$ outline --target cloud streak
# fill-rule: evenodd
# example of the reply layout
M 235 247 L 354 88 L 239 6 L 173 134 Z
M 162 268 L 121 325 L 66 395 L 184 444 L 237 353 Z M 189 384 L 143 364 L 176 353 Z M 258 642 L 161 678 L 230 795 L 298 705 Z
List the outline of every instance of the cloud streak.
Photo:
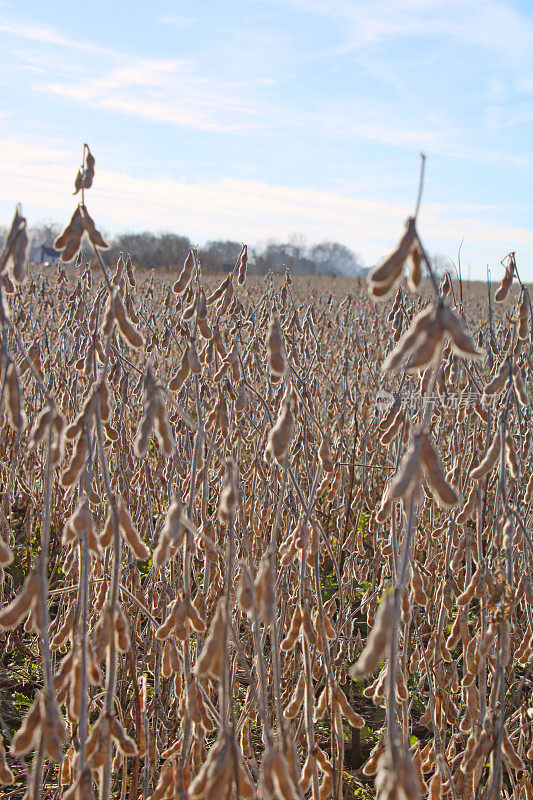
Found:
M 377 3 L 372 0 L 331 0 L 326 4 L 318 0 L 250 0 L 256 2 L 286 6 L 305 13 L 337 19 L 351 24 L 345 30 L 345 43 L 339 50 L 348 50 L 376 44 L 400 37 L 431 38 L 447 37 L 467 45 L 490 49 L 514 60 L 530 57 L 530 51 L 533 44 L 533 24 L 514 7 L 512 3 L 495 0 L 387 0 Z
M 95 184 L 88 197 L 88 206 L 100 225 L 113 230 L 170 230 L 189 235 L 198 242 L 214 238 L 227 238 L 254 243 L 271 238 L 285 239 L 295 232 L 301 232 L 311 241 L 333 239 L 344 243 L 361 253 L 367 263 L 373 263 L 393 245 L 410 210 L 407 202 L 371 201 L 353 195 L 227 178 L 210 181 L 189 182 L 167 179 L 148 179 L 100 167 L 98 161 Z M 45 148 L 3 140 L 0 144 L 0 171 L 10 179 L 0 185 L 0 204 L 7 219 L 15 202 L 19 200 L 35 215 L 65 220 L 71 215 L 73 201 L 69 193 L 79 155 L 59 148 Z M 466 254 L 483 269 L 487 260 L 497 261 L 513 248 L 523 255 L 533 256 L 533 231 L 516 226 L 488 221 L 482 217 L 486 208 L 469 205 L 429 205 L 423 207 L 421 229 L 431 250 L 455 256 L 459 242 L 466 236 Z
M 100 221 L 112 229 L 166 228 L 190 234 L 199 240 L 218 236 L 255 241 L 302 231 L 310 240 L 337 239 L 360 251 L 369 264 L 390 248 L 410 208 L 401 198 L 412 198 L 417 151 L 425 150 L 432 166 L 427 198 L 445 197 L 449 205 L 424 204 L 424 223 L 429 249 L 456 254 L 458 242 L 466 236 L 465 256 L 481 263 L 499 258 L 510 248 L 533 254 L 531 236 L 526 228 L 533 151 L 527 133 L 530 111 L 533 24 L 512 5 L 493 0 L 386 0 L 378 4 L 365 0 L 334 0 L 326 5 L 316 0 L 231 0 L 228 9 L 194 7 L 195 19 L 165 16 L 163 3 L 156 0 L 136 31 L 134 18 L 123 26 L 112 14 L 97 43 L 76 37 L 82 18 L 65 21 L 52 11 L 44 24 L 9 11 L 0 11 L 0 46 L 4 47 L 5 69 L 0 79 L 7 98 L 0 123 L 5 150 L 0 154 L 0 197 L 7 217 L 16 198 L 30 204 L 32 217 L 65 217 L 70 207 L 69 191 L 80 154 L 62 152 L 60 144 L 43 149 L 24 136 L 31 108 L 33 128 L 44 142 L 88 137 L 98 154 L 98 189 L 89 198 Z M 202 27 L 201 47 L 188 30 L 194 24 Z M 496 211 L 492 198 L 510 199 Z
M 214 73 L 205 62 L 205 54 L 183 59 L 159 59 L 133 55 L 69 37 L 51 27 L 0 18 L 0 33 L 42 44 L 28 53 L 11 50 L 21 69 L 35 75 L 30 85 L 35 92 L 69 100 L 89 109 L 197 131 L 240 136 L 251 133 L 261 136 L 292 130 L 305 134 L 310 130 L 328 140 L 364 140 L 403 149 L 423 149 L 449 157 L 487 163 L 532 165 L 533 161 L 522 153 L 484 147 L 477 136 L 472 143 L 465 142 L 463 121 L 452 119 L 447 111 L 424 106 L 392 66 L 384 67 L 374 46 L 391 38 L 428 35 L 465 38 L 465 13 L 469 20 L 484 8 L 492 22 L 500 21 L 502 30 L 533 46 L 533 26 L 522 23 L 519 14 L 493 0 L 453 0 L 453 14 L 444 0 L 386 0 L 385 4 L 336 0 L 326 6 L 316 0 L 261 0 L 262 4 L 281 5 L 319 16 L 337 19 L 342 43 L 332 50 L 348 52 L 361 46 L 372 48 L 372 57 L 360 59 L 376 79 L 389 84 L 390 92 L 342 98 L 323 96 L 314 108 L 299 108 L 271 89 L 284 80 L 256 72 L 231 79 Z M 487 97 L 487 106 L 481 116 L 491 137 L 503 130 L 529 123 L 529 109 L 511 115 Z M 57 46 L 79 53 L 74 68 Z M 529 82 L 523 78 L 514 82 L 523 93 L 529 89 Z M 488 48 L 497 41 L 488 35 L 483 40 Z M 284 53 L 290 46 L 290 41 L 284 41 Z M 273 48 L 274 39 L 265 34 Z M 162 15 L 159 22 L 171 19 Z M 94 59 L 97 54 L 107 58 Z
M 182 28 L 183 27 L 187 27 L 193 24 L 196 20 L 191 17 L 176 15 L 160 15 L 157 19 L 158 23 L 167 26 Z

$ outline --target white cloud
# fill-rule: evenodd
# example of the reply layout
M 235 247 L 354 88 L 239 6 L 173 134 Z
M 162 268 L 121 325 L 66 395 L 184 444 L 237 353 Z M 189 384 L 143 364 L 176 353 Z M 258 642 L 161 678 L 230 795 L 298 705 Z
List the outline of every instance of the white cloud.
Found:
M 36 46 L 26 51 L 16 51 L 9 38 L 14 70 L 27 73 L 29 84 L 34 90 L 74 101 L 83 107 L 199 131 L 230 134 L 261 134 L 292 131 L 294 136 L 305 136 L 309 130 L 328 140 L 366 140 L 397 148 L 416 149 L 482 163 L 532 164 L 521 152 L 494 152 L 476 138 L 469 147 L 463 121 L 450 118 L 445 107 L 428 108 L 410 95 L 410 90 L 378 58 L 364 60 L 374 74 L 393 84 L 393 91 L 369 97 L 355 92 L 353 98 L 339 104 L 334 92 L 331 101 L 326 93 L 319 97 L 315 106 L 305 109 L 283 99 L 282 91 L 271 91 L 282 79 L 265 76 L 264 69 L 243 67 L 238 78 L 224 80 L 200 53 L 195 59 L 147 58 L 107 49 L 89 42 L 75 40 L 48 26 L 13 21 L 0 17 L 0 31 L 19 39 L 35 42 Z M 313 0 L 271 0 L 318 14 L 326 13 L 343 22 L 342 31 L 348 49 L 352 46 L 354 25 L 363 44 L 378 41 L 383 37 L 436 31 L 443 35 L 450 25 L 459 37 L 461 26 L 454 17 L 477 10 L 482 0 L 452 0 L 453 14 L 443 0 L 386 0 L 382 3 L 335 0 L 327 4 Z M 501 130 L 502 121 L 518 125 L 528 121 L 528 114 L 510 115 L 506 108 L 504 116 L 489 107 L 479 118 L 485 120 L 487 132 L 495 134 Z M 254 32 L 253 52 L 275 50 L 272 34 Z M 495 0 L 485 0 L 489 16 L 506 15 Z M 284 53 L 291 51 L 290 40 L 282 48 Z M 76 51 L 80 56 L 72 60 L 68 51 Z M 517 12 L 512 12 L 512 24 L 517 25 Z M 234 44 L 235 52 L 243 49 Z M 106 58 L 93 58 L 98 53 Z
M 338 240 L 360 252 L 368 263 L 373 263 L 393 246 L 401 231 L 404 220 L 411 210 L 409 202 L 369 201 L 362 197 L 319 190 L 227 178 L 212 181 L 190 182 L 168 178 L 148 179 L 104 168 L 97 159 L 95 183 L 87 198 L 88 206 L 99 226 L 113 230 L 171 230 L 188 235 L 198 243 L 213 238 L 242 240 L 252 243 L 271 238 L 285 239 L 296 230 L 303 233 L 309 241 Z M 6 177 L 0 185 L 0 204 L 4 218 L 8 218 L 16 202 L 21 201 L 29 219 L 52 218 L 67 222 L 75 202 L 70 193 L 80 153 L 54 148 L 12 141 L 0 141 L 0 173 Z M 458 243 L 465 237 L 465 259 L 472 258 L 482 271 L 486 262 L 496 264 L 512 248 L 530 259 L 533 255 L 533 231 L 495 221 L 486 206 L 455 205 L 422 205 L 421 231 L 430 250 L 455 255 Z
M 307 48 L 307 25 L 284 30 L 245 28 L 229 32 L 213 53 L 203 46 L 185 51 L 191 58 L 176 59 L 172 51 L 153 50 L 154 59 L 74 39 L 47 25 L 27 24 L 0 16 L 0 40 L 4 47 L 6 69 L 0 79 L 6 85 L 16 78 L 25 120 L 34 90 L 70 101 L 73 116 L 77 106 L 99 111 L 90 117 L 105 127 L 114 114 L 153 122 L 146 140 L 108 140 L 114 154 L 97 153 L 97 178 L 88 202 L 100 224 L 113 230 L 166 228 L 186 233 L 199 241 L 215 237 L 246 239 L 251 243 L 271 237 L 283 238 L 298 229 L 310 240 L 337 239 L 360 251 L 371 264 L 395 242 L 416 190 L 397 161 L 398 148 L 461 159 L 440 182 L 449 198 L 455 185 L 460 199 L 472 163 L 532 167 L 531 149 L 511 140 L 506 126 L 525 126 L 532 118 L 525 94 L 533 90 L 526 63 L 533 51 L 532 25 L 511 6 L 492 0 L 390 0 L 378 3 L 367 0 L 270 0 L 318 15 L 309 27 L 328 28 L 323 50 Z M 72 211 L 71 185 L 81 154 L 55 146 L 43 148 L 22 137 L 0 143 L 0 203 L 4 220 L 12 214 L 12 205 L 20 198 L 33 219 L 51 217 L 66 221 Z M 466 236 L 465 254 L 481 264 L 497 262 L 508 249 L 516 249 L 533 257 L 532 233 L 508 222 L 525 211 L 524 206 L 503 206 L 499 218 L 486 195 L 481 205 L 423 205 L 423 229 L 430 250 L 455 254 L 459 240 Z M 459 42 L 461 54 L 453 80 L 443 86 L 467 87 L 459 98 L 431 84 L 427 103 L 417 96 L 423 81 L 414 88 L 408 78 L 425 69 L 426 61 L 415 63 L 416 44 L 409 36 L 431 44 L 428 60 L 442 56 L 443 42 Z M 194 146 L 175 157 L 159 147 L 162 124 L 215 134 L 198 138 L 207 165 L 186 161 Z M 250 180 L 233 177 L 268 175 L 277 153 L 290 172 L 293 152 L 298 163 L 300 187 Z M 149 169 L 183 169 L 188 178 L 142 178 L 104 165 L 132 163 L 135 158 L 146 176 Z M 460 70 L 474 58 L 481 77 L 479 96 L 471 96 L 470 76 Z M 337 161 L 329 171 L 328 156 L 336 148 L 345 153 L 350 146 L 352 155 L 343 176 Z M 327 187 L 329 176 L 345 189 L 331 191 L 303 187 L 319 180 Z M 20 108 L 9 106 L 9 124 L 12 131 L 22 117 Z M 406 202 L 372 202 L 379 190 L 384 197 L 407 197 Z M 194 170 L 210 175 L 206 181 L 194 180 Z M 222 55 L 231 53 L 231 67 L 225 70 Z M 38 120 L 43 130 L 56 131 L 55 125 Z M 385 172 L 393 191 L 382 190 Z M 476 197 L 476 186 L 466 186 L 470 197 Z M 342 50 L 356 54 L 346 59 L 338 57 Z M 233 142 L 220 134 L 241 135 Z M 263 161 L 261 144 L 269 141 Z
M 423 37 L 427 39 L 445 37 L 456 40 L 470 47 L 479 47 L 496 51 L 512 59 L 529 58 L 533 40 L 533 24 L 511 3 L 498 0 L 379 0 L 330 0 L 326 3 L 321 0 L 251 0 L 288 6 L 306 13 L 334 18 L 350 24 L 344 27 L 344 49 L 357 48 L 400 37 Z
M 196 20 L 191 17 L 176 15 L 161 15 L 157 17 L 157 22 L 161 24 L 166 26 L 181 27 L 187 27 L 193 24 Z
M 114 52 L 93 43 L 76 40 L 64 35 L 56 29 L 45 25 L 33 24 L 26 21 L 23 22 L 13 21 L 3 17 L 0 21 L 0 32 L 9 34 L 16 37 L 47 45 L 56 46 L 69 49 L 102 54 L 110 53 Z
M 237 96 L 232 96 L 228 85 L 217 85 L 195 77 L 188 77 L 181 73 L 177 79 L 171 80 L 169 75 L 148 63 L 143 79 L 137 82 L 136 75 L 145 69 L 141 64 L 111 71 L 99 79 L 44 82 L 35 83 L 37 89 L 76 101 L 85 106 L 158 122 L 200 130 L 230 133 L 247 131 L 253 124 L 253 120 L 260 116 L 261 112 Z
M 198 130 L 232 133 L 248 131 L 259 117 L 266 118 L 267 112 L 256 98 L 258 89 L 271 86 L 274 81 L 264 76 L 245 76 L 238 80 L 226 80 L 205 71 L 197 60 L 150 58 L 107 49 L 91 43 L 72 39 L 50 27 L 0 19 L 0 33 L 9 34 L 8 45 L 17 63 L 16 69 L 30 74 L 34 90 L 69 99 L 87 107 Z M 37 43 L 30 51 L 18 50 L 13 46 L 12 37 Z M 76 61 L 65 57 L 63 50 L 75 51 L 80 55 Z M 95 54 L 106 57 L 94 59 Z

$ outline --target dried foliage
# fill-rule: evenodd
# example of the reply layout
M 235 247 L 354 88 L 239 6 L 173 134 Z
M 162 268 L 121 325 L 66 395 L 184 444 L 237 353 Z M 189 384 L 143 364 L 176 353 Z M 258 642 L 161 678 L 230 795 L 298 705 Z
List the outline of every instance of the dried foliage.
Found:
M 232 271 L 219 284 L 204 279 L 196 250 L 191 250 L 173 282 L 138 274 L 127 256 L 110 269 L 100 252 L 106 246 L 84 204 L 96 163 L 87 146 L 74 186 L 82 198 L 58 243 L 65 260 L 76 258 L 84 232 L 94 247 L 95 264 L 26 277 L 26 221 L 18 208 L 0 258 L 1 369 L 0 708 L 0 780 L 5 798 L 149 798 L 319 800 L 353 795 L 387 800 L 532 798 L 533 728 L 532 688 L 533 588 L 531 405 L 532 346 L 530 297 L 511 254 L 497 296 L 469 295 L 448 274 L 438 287 L 417 229 L 418 206 L 394 252 L 370 274 L 368 294 L 359 281 L 341 301 L 333 284 L 286 279 L 249 280 L 245 245 Z M 375 304 L 393 293 L 393 303 Z

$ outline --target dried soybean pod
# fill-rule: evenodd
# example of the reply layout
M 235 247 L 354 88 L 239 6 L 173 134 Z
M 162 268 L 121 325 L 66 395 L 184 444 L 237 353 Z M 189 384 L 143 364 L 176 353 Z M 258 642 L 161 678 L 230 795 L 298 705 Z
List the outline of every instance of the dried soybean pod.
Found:
M 331 460 L 329 445 L 326 437 L 323 437 L 318 453 L 320 463 L 324 472 L 329 473 L 333 472 L 334 466 Z
M 303 766 L 301 778 L 299 785 L 300 791 L 305 794 L 311 786 L 313 776 L 315 768 L 316 758 L 310 751 Z
M 10 259 L 13 264 L 13 277 L 17 283 L 22 283 L 25 277 L 26 261 L 26 248 L 28 243 L 28 239 L 26 225 L 26 219 L 22 214 L 21 206 L 17 205 L 10 229 L 4 242 L 4 246 L 2 254 L 4 257 L 2 267 L 4 288 L 8 294 L 14 292 L 14 287 L 5 271 L 7 265 Z
M 232 459 L 227 459 L 225 465 L 224 486 L 220 497 L 219 512 L 219 518 L 222 523 L 227 523 L 237 506 L 238 498 L 237 475 L 237 469 L 235 463 Z
M 381 287 L 386 287 L 387 294 L 393 287 L 403 270 L 404 264 L 408 257 L 417 236 L 416 231 L 416 222 L 414 218 L 409 218 L 406 222 L 406 229 L 397 246 L 393 252 L 379 265 L 372 270 L 368 277 L 371 287 L 377 284 L 379 289 Z
M 517 397 L 519 401 L 522 406 L 527 408 L 529 404 L 529 400 L 526 387 L 521 373 L 519 369 L 513 369 L 513 382 Z
M 198 632 L 203 632 L 206 626 L 203 617 L 199 612 L 202 608 L 202 599 L 203 597 L 200 591 L 196 596 L 193 603 L 188 598 L 185 602 L 186 614 L 189 622 L 194 630 Z
M 418 292 L 422 279 L 422 253 L 417 239 L 415 240 L 409 252 L 410 262 L 408 277 L 408 287 L 411 292 L 416 293 Z
M 457 523 L 463 525 L 470 518 L 475 511 L 478 497 L 477 491 L 477 487 L 472 487 L 468 496 L 466 502 L 457 517 Z
M 294 718 L 298 713 L 302 706 L 305 694 L 305 682 L 304 675 L 302 672 L 294 689 L 289 702 L 284 711 L 283 716 L 288 719 Z
M 128 510 L 122 501 L 118 506 L 118 517 L 120 526 L 126 542 L 135 555 L 140 560 L 145 560 L 149 558 L 150 552 L 148 548 L 141 539 L 130 515 Z
M 369 635 L 365 647 L 358 660 L 350 669 L 350 673 L 351 677 L 363 676 L 373 672 L 380 662 L 386 649 L 394 616 L 394 599 L 392 593 L 387 593 L 380 603 L 374 626 Z
M 72 629 L 76 616 L 76 607 L 74 603 L 71 603 L 61 625 L 51 641 L 50 646 L 52 650 L 59 648 L 63 645 Z
M 8 566 L 13 560 L 13 554 L 10 548 L 0 534 L 0 566 Z
M 109 720 L 110 731 L 112 736 L 117 742 L 117 744 L 121 752 L 126 756 L 132 757 L 138 754 L 138 750 L 135 741 L 128 736 L 123 726 L 115 717 L 111 717 Z
M 284 651 L 290 651 L 293 647 L 298 637 L 302 621 L 302 613 L 300 604 L 297 604 L 294 611 L 288 633 L 281 643 L 281 649 Z
M 442 462 L 440 456 L 432 445 L 428 434 L 423 439 L 421 447 L 421 455 L 424 466 L 424 470 L 431 490 L 441 506 L 448 507 L 456 505 L 459 501 L 459 496 L 452 486 L 447 482 Z
M 526 488 L 524 500 L 526 504 L 530 503 L 533 498 L 533 474 L 532 474 L 529 479 Z
M 195 344 L 194 342 L 191 342 L 186 354 L 189 363 L 191 374 L 196 375 L 201 374 L 201 366 Z
M 521 770 L 527 769 L 524 762 L 519 755 L 511 741 L 510 741 L 507 729 L 504 726 L 503 734 L 502 749 L 514 769 Z
M 518 334 L 519 339 L 526 340 L 528 336 L 529 332 L 530 308 L 530 302 L 528 293 L 522 288 L 521 298 L 518 310 L 519 319 Z
M 342 715 L 345 716 L 351 726 L 355 728 L 360 728 L 364 727 L 365 723 L 364 719 L 351 708 L 343 691 L 339 687 L 335 687 L 334 696 L 334 701 L 339 707 Z
M 267 339 L 268 356 L 271 375 L 273 382 L 278 382 L 285 370 L 285 360 L 283 352 L 283 340 L 281 328 L 277 317 L 273 315 L 270 322 Z
M 513 253 L 508 260 L 503 279 L 495 294 L 495 298 L 496 302 L 503 302 L 507 297 L 508 293 L 513 281 L 515 264 Z
M 136 283 L 134 275 L 133 263 L 132 262 L 131 257 L 128 253 L 125 264 L 128 281 L 131 288 L 135 287 Z
M 114 300 L 114 307 L 115 315 L 122 338 L 133 347 L 137 349 L 144 345 L 144 339 L 142 335 L 133 324 L 128 317 L 123 303 L 120 294 L 116 293 Z
M 483 357 L 484 353 L 477 345 L 460 316 L 448 306 L 446 304 L 436 312 L 443 323 L 451 338 L 453 350 L 461 356 L 478 359 Z
M 288 449 L 294 426 L 294 418 L 289 398 L 286 398 L 283 403 L 276 423 L 269 434 L 265 455 L 269 456 L 276 460 L 279 464 L 283 464 L 283 459 Z
M 317 641 L 317 633 L 313 623 L 310 611 L 307 603 L 301 603 L 301 615 L 302 619 L 301 626 L 302 631 L 310 646 L 314 646 Z
M 184 265 L 177 280 L 172 287 L 173 292 L 180 295 L 184 293 L 190 282 L 194 265 L 194 254 L 192 250 L 189 250 L 189 252 L 184 263 Z
M 114 625 L 117 648 L 122 652 L 128 652 L 131 645 L 129 633 L 129 627 L 125 616 L 120 605 L 118 605 L 115 614 Z
M 406 366 L 406 370 L 410 373 L 426 368 L 435 361 L 442 348 L 442 341 L 445 330 L 443 322 L 436 316 L 430 323 L 420 341 L 412 352 L 407 361 Z
M 231 272 L 222 282 L 217 289 L 208 296 L 206 301 L 207 305 L 211 305 L 217 302 L 222 296 L 226 290 L 229 286 L 231 281 Z M 224 357 L 222 354 L 221 352 L 221 356 Z
M 459 607 L 465 606 L 472 598 L 474 596 L 475 590 L 480 579 L 483 574 L 483 567 L 479 566 L 472 576 L 470 581 L 463 592 L 456 597 L 456 602 Z
M 61 748 L 67 739 L 67 731 L 66 726 L 61 717 L 54 693 L 47 693 L 44 698 L 41 704 L 41 733 L 45 753 L 52 762 L 57 763 L 61 762 Z
M 273 756 L 271 771 L 274 785 L 281 800 L 298 800 L 299 793 L 290 776 L 290 772 L 285 757 L 279 749 L 275 749 Z
M 241 570 L 239 577 L 237 588 L 237 601 L 241 610 L 247 615 L 251 615 L 253 612 L 253 592 L 254 590 L 247 570 Z
M 501 447 L 501 439 L 499 427 L 498 427 L 491 443 L 484 458 L 478 466 L 470 472 L 470 478 L 473 480 L 478 480 L 485 476 L 493 467 L 497 462 Z
M 99 390 L 95 393 L 99 401 L 100 411 L 101 418 L 103 422 L 108 422 L 111 416 L 111 409 L 109 403 L 109 390 L 106 379 L 101 384 Z
M 39 573 L 34 569 L 26 577 L 21 591 L 17 597 L 0 611 L 0 628 L 15 628 L 28 614 L 32 606 L 38 599 L 40 583 Z
M 40 692 L 37 692 L 33 703 L 28 710 L 19 729 L 13 738 L 11 749 L 12 756 L 22 756 L 29 752 L 33 747 L 40 729 L 42 717 L 42 696 Z
M 274 573 L 271 560 L 268 551 L 262 558 L 254 584 L 257 604 L 260 619 L 267 625 L 271 624 L 273 620 L 275 599 L 274 588 Z
M 195 671 L 199 677 L 208 674 L 212 675 L 216 679 L 221 680 L 223 673 L 223 661 L 224 629 L 226 624 L 225 603 L 225 599 L 221 598 L 217 604 L 217 608 L 201 653 L 196 664 Z
M 505 441 L 505 447 L 506 461 L 511 477 L 515 479 L 520 475 L 520 466 L 514 445 L 513 438 L 508 428 L 505 431 L 504 443 Z
M 501 364 L 495 377 L 484 386 L 484 396 L 491 396 L 496 394 L 502 390 L 506 385 L 509 379 L 510 373 L 510 366 L 507 360 L 504 360 Z
M 44 439 L 53 419 L 53 410 L 48 407 L 45 407 L 36 418 L 35 422 L 30 435 L 29 447 L 32 449 L 36 448 Z
M 13 784 L 15 779 L 13 774 L 6 761 L 6 756 L 2 740 L 0 738 L 0 784 L 7 785 Z
M 92 244 L 103 249 L 107 249 L 108 247 L 101 234 L 96 228 L 95 224 L 84 205 L 81 209 L 83 228 L 87 234 Z
M 445 300 L 452 291 L 452 285 L 450 276 L 448 272 L 446 272 L 441 282 L 440 287 L 440 293 Z
M 176 446 L 174 440 L 166 405 L 159 392 L 157 398 L 154 403 L 155 411 L 155 426 L 157 438 L 163 452 L 168 457 L 173 456 L 176 450 Z
M 247 245 L 243 244 L 241 252 L 239 256 L 238 267 L 238 272 L 237 281 L 238 285 L 243 285 L 246 280 L 246 274 L 248 257 L 247 252 Z
M 113 331 L 114 325 L 116 320 L 115 307 L 115 300 L 114 295 L 110 293 L 107 303 L 104 319 L 102 331 L 103 335 L 107 337 L 110 336 Z
M 391 501 L 408 495 L 417 484 L 422 471 L 422 464 L 420 450 L 422 440 L 420 436 L 416 436 L 411 445 L 402 458 L 398 467 L 398 471 L 388 487 L 387 496 Z
M 12 273 L 15 283 L 22 284 L 26 276 L 26 252 L 28 244 L 28 238 L 25 217 L 19 227 L 19 231 L 11 250 L 11 257 L 13 265 Z
M 380 442 L 386 446 L 392 442 L 399 431 L 404 419 L 404 411 L 400 408 L 395 414 L 390 425 L 384 430 L 380 438 Z
M 433 307 L 429 306 L 420 312 L 413 320 L 410 327 L 406 331 L 399 340 L 396 346 L 387 357 L 381 367 L 382 372 L 394 371 L 400 364 L 405 356 L 409 354 L 421 340 L 432 323 L 433 313 Z
M 85 168 L 83 174 L 83 188 L 87 189 L 91 187 L 93 182 L 95 169 L 95 159 L 89 149 L 88 145 L 86 145 Z
M 78 477 L 84 465 L 88 448 L 85 435 L 81 435 L 77 441 L 71 460 L 68 466 L 63 472 L 61 476 L 61 485 L 66 488 L 72 485 Z
M 190 364 L 188 356 L 188 350 L 184 350 L 179 368 L 168 384 L 168 388 L 172 391 L 179 391 L 184 383 L 190 371 Z
M 15 363 L 10 363 L 6 372 L 6 388 L 8 416 L 10 424 L 15 430 L 20 431 L 26 426 L 26 417 L 23 408 L 17 369 Z
M 78 251 L 83 233 L 83 229 L 81 209 L 78 205 L 73 214 L 69 223 L 63 232 L 55 241 L 54 246 L 56 250 L 63 250 L 63 261 L 70 261 Z
M 424 607 L 426 607 L 428 600 L 425 590 L 423 581 L 415 562 L 412 568 L 412 576 L 411 580 L 415 601 Z

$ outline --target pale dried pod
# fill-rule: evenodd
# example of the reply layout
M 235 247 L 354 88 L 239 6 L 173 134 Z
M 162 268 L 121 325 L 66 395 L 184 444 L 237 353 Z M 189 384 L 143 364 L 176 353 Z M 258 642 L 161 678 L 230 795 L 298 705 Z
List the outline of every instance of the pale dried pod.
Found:
M 383 598 L 379 606 L 374 626 L 369 634 L 367 642 L 358 660 L 350 669 L 350 675 L 352 678 L 367 675 L 374 671 L 381 661 L 388 644 L 391 628 L 394 617 L 394 598 L 392 593 L 387 593 Z
M 8 418 L 11 426 L 18 431 L 22 431 L 26 425 L 26 416 L 23 408 L 17 367 L 12 361 L 9 365 L 6 371 L 6 398 L 8 413 Z
M 494 466 L 497 462 L 500 453 L 501 445 L 501 439 L 499 426 L 483 459 L 478 466 L 471 471 L 470 476 L 471 480 L 477 481 L 485 476 Z
M 380 264 L 373 269 L 368 276 L 369 288 L 372 297 L 376 299 L 382 299 L 390 293 L 403 271 L 404 265 L 417 239 L 416 222 L 415 218 L 408 218 L 405 227 L 405 231 L 394 251 Z
M 514 254 L 511 254 L 508 260 L 504 275 L 502 281 L 495 294 L 495 298 L 496 302 L 503 302 L 507 297 L 508 293 L 513 281 L 514 271 L 515 269 Z
M 173 285 L 172 290 L 175 294 L 182 295 L 185 291 L 190 283 L 195 262 L 193 250 L 190 250 L 187 256 L 182 269 L 177 280 Z
M 23 756 L 32 750 L 36 742 L 37 736 L 39 735 L 43 711 L 42 706 L 42 696 L 40 692 L 37 692 L 33 702 L 26 713 L 21 725 L 13 738 L 11 746 L 11 755 L 18 757 Z
M 265 455 L 275 460 L 281 465 L 288 450 L 294 426 L 294 417 L 290 398 L 287 396 L 283 402 L 276 422 L 269 434 L 267 444 L 265 451 Z
M 425 435 L 422 440 L 420 452 L 425 474 L 430 488 L 433 494 L 441 506 L 448 507 L 456 505 L 461 501 L 459 495 L 455 490 L 447 481 L 442 462 L 440 456 L 430 441 L 429 435 Z
M 12 785 L 15 780 L 14 774 L 9 767 L 6 760 L 6 756 L 2 740 L 0 738 L 0 784 L 7 785 Z
M 232 459 L 228 459 L 225 464 L 225 470 L 224 483 L 220 499 L 219 512 L 219 518 L 222 523 L 227 523 L 236 508 L 238 500 L 237 469 L 235 463 Z
M 22 589 L 15 599 L 8 605 L 3 607 L 0 611 L 0 628 L 14 628 L 27 616 L 31 609 L 39 600 L 40 582 L 39 572 L 34 568 L 25 578 Z
M 273 382 L 278 382 L 285 372 L 285 359 L 283 349 L 283 338 L 281 328 L 277 317 L 273 315 L 270 322 L 267 338 L 268 358 L 271 375 Z

